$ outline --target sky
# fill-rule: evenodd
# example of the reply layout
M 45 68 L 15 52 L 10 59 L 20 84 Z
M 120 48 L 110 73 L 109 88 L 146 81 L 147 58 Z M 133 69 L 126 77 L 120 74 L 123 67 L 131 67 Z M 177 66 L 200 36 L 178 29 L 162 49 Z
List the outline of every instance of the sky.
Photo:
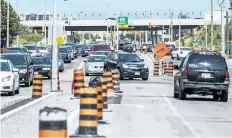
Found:
M 170 10 L 174 13 L 180 12 L 180 11 L 184 12 L 188 12 L 190 13 L 194 12 L 195 16 L 199 16 L 201 11 L 203 13 L 210 10 L 210 0 L 66 0 L 68 1 L 61 0 L 57 0 L 57 8 L 59 13 L 71 14 L 76 15 L 81 12 L 86 13 L 90 15 L 94 13 L 106 13 L 104 12 L 113 13 L 119 12 L 132 13 L 136 13 L 134 12 L 142 13 L 145 11 L 152 11 L 153 15 L 159 13 L 159 17 L 160 16 L 164 17 L 166 12 L 167 14 Z M 22 0 L 18 0 L 18 8 L 19 12 L 24 13 L 36 13 L 53 12 L 53 0 Z M 223 0 L 214 0 L 214 9 L 219 10 L 218 2 Z M 16 8 L 17 0 L 11 0 L 13 7 Z M 228 8 L 229 4 L 229 0 L 225 0 L 225 4 Z

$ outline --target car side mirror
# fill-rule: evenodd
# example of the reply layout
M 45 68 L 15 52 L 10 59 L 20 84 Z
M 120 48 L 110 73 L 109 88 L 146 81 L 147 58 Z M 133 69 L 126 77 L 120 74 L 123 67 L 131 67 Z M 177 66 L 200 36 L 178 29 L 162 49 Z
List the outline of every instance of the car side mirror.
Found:
M 19 72 L 19 69 L 17 68 L 13 68 L 13 72 Z
M 143 60 L 145 59 L 141 59 L 141 62 L 145 61 Z
M 179 66 L 178 65 L 174 65 L 173 68 L 174 69 L 179 69 Z

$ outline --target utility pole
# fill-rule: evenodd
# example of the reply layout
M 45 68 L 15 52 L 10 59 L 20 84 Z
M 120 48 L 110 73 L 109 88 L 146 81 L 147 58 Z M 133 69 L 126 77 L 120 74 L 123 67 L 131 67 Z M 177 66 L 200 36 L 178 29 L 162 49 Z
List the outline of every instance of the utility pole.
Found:
M 179 15 L 179 49 L 180 51 L 181 41 L 181 23 L 182 11 L 181 11 Z
M 18 1 L 20 0 L 16 0 L 16 7 L 17 15 L 20 15 L 19 14 L 19 2 Z M 19 35 L 17 35 L 16 38 L 16 45 L 19 46 Z M 18 17 L 20 16 L 16 16 Z
M 46 1 L 48 0 L 45 0 L 45 12 L 44 19 L 45 23 L 44 28 L 44 41 L 46 47 L 47 45 L 46 46 L 47 43 L 47 39 L 46 41 L 47 37 L 46 38 L 47 34 L 46 31 L 47 33 L 46 24 Z
M 222 1 L 219 5 L 221 8 L 221 44 L 222 48 L 221 49 L 221 53 L 224 58 L 225 54 L 225 31 L 224 16 L 224 1 L 226 0 L 222 0 Z
M 53 0 L 53 38 L 52 53 L 52 81 L 51 79 L 52 83 L 52 90 L 50 91 L 55 92 L 59 91 L 58 90 L 58 59 L 57 61 L 58 55 L 58 46 L 56 41 L 57 35 L 57 0 Z
M 9 47 L 9 34 L 10 36 L 9 31 L 9 23 L 10 19 L 9 21 L 10 15 L 9 11 L 10 13 L 10 0 L 8 0 L 7 3 L 7 36 L 6 47 Z
M 213 21 L 214 23 L 213 18 L 213 0 L 210 0 L 211 6 L 211 49 L 214 49 L 213 44 L 213 40 L 214 42 L 213 38 L 214 34 L 213 36 L 213 29 L 214 31 L 213 26 L 214 28 Z
M 148 31 L 146 29 L 145 34 L 145 42 L 147 45 L 148 39 Z M 145 18 L 147 22 L 147 11 L 145 11 Z

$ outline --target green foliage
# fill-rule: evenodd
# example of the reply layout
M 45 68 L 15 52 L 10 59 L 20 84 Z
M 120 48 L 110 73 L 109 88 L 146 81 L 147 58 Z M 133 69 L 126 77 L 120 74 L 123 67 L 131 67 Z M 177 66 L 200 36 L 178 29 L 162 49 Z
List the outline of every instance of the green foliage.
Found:
M 10 14 L 9 15 L 9 29 L 10 27 L 9 32 L 10 36 L 9 37 L 10 43 L 11 45 L 13 41 L 19 33 L 20 31 L 20 25 L 19 18 L 17 14 L 11 5 L 9 7 Z M 2 17 L 1 15 L 1 48 L 4 47 L 6 47 L 7 35 L 7 3 L 3 1 L 1 1 L 1 11 L 2 9 L 1 13 Z
M 74 42 L 80 42 L 81 40 L 81 33 L 77 32 L 74 32 Z

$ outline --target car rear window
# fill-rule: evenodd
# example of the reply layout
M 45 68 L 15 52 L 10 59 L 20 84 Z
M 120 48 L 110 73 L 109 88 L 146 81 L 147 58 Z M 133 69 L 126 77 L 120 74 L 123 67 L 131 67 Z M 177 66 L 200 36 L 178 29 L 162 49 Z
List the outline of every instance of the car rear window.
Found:
M 37 50 L 37 47 L 35 46 L 23 46 L 25 47 L 29 50 Z
M 12 50 L 16 50 L 20 52 L 23 52 L 21 48 L 6 48 L 6 51 Z
M 193 51 L 189 48 L 180 48 L 181 51 Z
M 187 66 L 189 68 L 201 68 L 218 69 L 227 70 L 227 65 L 225 60 L 222 56 L 218 55 L 212 55 L 196 54 L 192 54 L 189 58 L 189 60 Z
M 109 50 L 109 46 L 103 45 L 97 45 L 99 46 L 94 46 L 93 45 L 92 50 L 97 51 L 108 51 Z
M 39 50 L 47 50 L 49 48 L 45 47 L 38 47 Z

